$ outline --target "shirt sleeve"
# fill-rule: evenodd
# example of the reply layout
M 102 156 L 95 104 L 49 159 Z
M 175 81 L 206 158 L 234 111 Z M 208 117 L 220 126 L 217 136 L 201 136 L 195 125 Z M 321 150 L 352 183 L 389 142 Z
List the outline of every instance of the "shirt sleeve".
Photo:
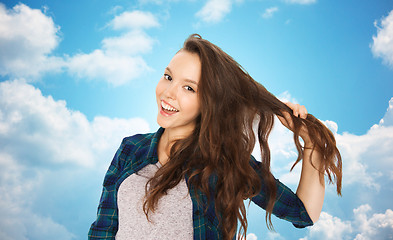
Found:
M 117 193 L 116 184 L 121 174 L 123 166 L 121 159 L 122 159 L 121 155 L 125 146 L 125 141 L 124 139 L 120 147 L 117 151 L 113 159 L 105 176 L 103 184 L 103 188 L 98 208 L 96 221 L 92 223 L 88 235 L 88 239 L 94 240 L 99 239 L 115 239 L 115 236 L 118 229 L 118 220 L 117 197 Z
M 303 203 L 294 192 L 282 183 L 276 178 L 277 191 L 276 200 L 273 209 L 272 213 L 279 218 L 289 221 L 297 228 L 302 228 L 313 225 L 313 223 L 306 210 Z M 266 187 L 262 181 L 262 186 L 261 190 L 258 195 L 257 195 L 251 199 L 254 203 L 261 207 L 261 208 L 266 209 L 267 204 L 268 200 L 266 193 Z M 256 159 L 251 155 L 250 164 L 257 172 L 261 163 L 255 160 Z

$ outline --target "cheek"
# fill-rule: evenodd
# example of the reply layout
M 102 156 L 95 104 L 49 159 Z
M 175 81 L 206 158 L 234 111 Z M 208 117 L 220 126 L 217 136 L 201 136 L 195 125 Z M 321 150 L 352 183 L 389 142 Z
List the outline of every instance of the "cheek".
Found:
M 193 115 L 199 115 L 200 111 L 199 103 L 197 97 L 190 97 L 192 98 L 188 98 L 187 101 L 184 102 L 184 108 L 186 108 L 189 113 Z
M 158 98 L 162 93 L 164 88 L 164 84 L 163 84 L 162 80 L 160 80 L 157 85 L 156 88 L 156 97 Z

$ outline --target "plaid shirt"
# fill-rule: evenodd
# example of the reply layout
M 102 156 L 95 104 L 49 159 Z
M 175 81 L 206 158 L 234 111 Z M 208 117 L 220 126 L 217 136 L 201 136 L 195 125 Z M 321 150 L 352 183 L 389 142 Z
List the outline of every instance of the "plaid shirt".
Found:
M 97 217 L 96 221 L 92 224 L 88 234 L 89 239 L 114 239 L 118 228 L 118 219 L 117 194 L 120 184 L 129 176 L 149 164 L 154 164 L 158 162 L 157 147 L 159 139 L 165 129 L 160 128 L 156 133 L 144 134 L 140 134 L 125 138 L 115 155 L 104 179 L 102 196 L 99 203 Z M 193 223 L 194 239 L 222 239 L 222 235 L 214 208 L 214 200 L 208 203 L 206 195 L 192 186 L 189 186 L 189 191 L 193 206 Z M 295 227 L 302 228 L 313 224 L 301 200 L 287 187 L 277 180 L 277 198 L 273 210 L 273 214 L 280 218 L 287 220 L 293 223 Z M 252 201 L 262 208 L 266 208 L 267 200 L 264 188 L 263 186 L 261 192 L 256 196 L 252 198 Z M 259 163 L 251 156 L 250 164 L 254 169 L 258 169 Z M 202 204 L 198 204 L 197 199 L 198 195 Z M 207 204 L 208 204 L 206 213 L 204 210 Z M 213 183 L 214 179 L 210 182 Z

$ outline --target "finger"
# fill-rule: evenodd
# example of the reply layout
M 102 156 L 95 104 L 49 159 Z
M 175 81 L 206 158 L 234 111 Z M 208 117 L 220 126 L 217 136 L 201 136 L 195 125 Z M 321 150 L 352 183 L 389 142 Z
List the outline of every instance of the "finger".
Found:
M 294 103 L 290 102 L 285 102 L 286 105 L 292 109 L 295 105 Z
M 290 102 L 286 102 L 285 105 L 287 105 L 292 111 L 296 108 L 296 104 Z
M 298 117 L 300 112 L 300 105 L 298 104 L 294 104 L 292 109 L 293 113 L 294 116 Z
M 306 107 L 303 105 L 302 104 L 299 108 L 299 110 L 300 118 L 304 118 L 303 119 L 307 118 L 307 114 L 308 114 Z
M 289 129 L 292 129 L 293 127 L 293 123 L 289 113 L 285 112 L 283 112 L 283 116 L 279 116 L 277 115 L 278 118 L 283 125 Z
M 293 114 L 293 115 L 297 116 L 298 114 L 297 107 L 298 109 L 298 104 L 295 104 L 291 102 L 285 102 L 286 105 L 292 110 Z

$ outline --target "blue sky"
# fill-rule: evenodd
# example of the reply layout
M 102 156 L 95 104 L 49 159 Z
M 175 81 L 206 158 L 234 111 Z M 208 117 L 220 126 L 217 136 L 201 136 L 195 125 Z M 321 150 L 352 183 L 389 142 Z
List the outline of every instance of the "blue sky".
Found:
M 332 186 L 326 188 L 326 198 L 320 221 L 311 228 L 297 230 L 288 223 L 274 218 L 275 232 L 269 232 L 264 222 L 265 212 L 252 205 L 249 209 L 249 239 L 392 239 L 393 233 L 392 189 L 393 183 L 393 79 L 393 2 L 389 0 L 366 1 L 278 0 L 168 0 L 102 1 L 2 1 L 0 5 L 0 190 L 0 210 L 4 216 L 0 221 L 0 239 L 85 239 L 89 226 L 94 220 L 104 174 L 123 137 L 137 133 L 155 131 L 157 127 L 154 89 L 166 66 L 188 35 L 196 33 L 216 44 L 232 56 L 258 81 L 274 94 L 285 100 L 290 100 L 305 105 L 312 114 L 323 121 L 336 134 L 337 142 L 343 158 L 343 197 L 337 197 Z M 275 175 L 295 191 L 300 169 L 289 172 L 289 168 L 297 156 L 289 132 L 277 124 L 270 140 L 273 160 L 272 167 Z

